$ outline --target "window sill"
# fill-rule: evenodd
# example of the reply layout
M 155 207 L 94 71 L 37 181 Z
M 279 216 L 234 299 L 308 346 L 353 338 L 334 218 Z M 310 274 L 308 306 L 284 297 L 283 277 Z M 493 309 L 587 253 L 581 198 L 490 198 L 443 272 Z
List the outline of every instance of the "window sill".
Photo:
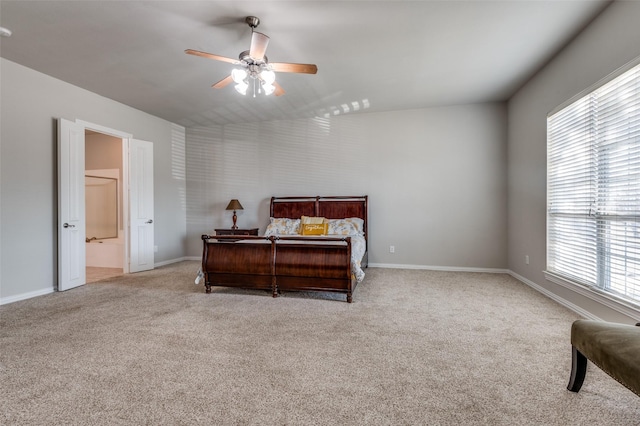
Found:
M 548 271 L 543 271 L 547 280 L 573 291 L 627 316 L 636 320 L 640 320 L 640 306 L 620 299 L 603 291 L 573 282 Z

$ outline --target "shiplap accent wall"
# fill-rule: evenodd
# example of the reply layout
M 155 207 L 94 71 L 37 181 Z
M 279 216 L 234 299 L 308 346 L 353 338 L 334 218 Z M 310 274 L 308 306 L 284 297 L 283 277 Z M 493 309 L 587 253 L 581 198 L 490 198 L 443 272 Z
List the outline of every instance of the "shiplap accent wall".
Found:
M 506 109 L 504 104 L 494 103 L 378 113 L 369 113 L 318 118 L 187 129 L 187 255 L 199 256 L 202 250 L 200 235 L 232 224 L 231 213 L 224 210 L 230 199 L 238 198 L 245 209 L 238 214 L 238 226 L 243 227 L 259 227 L 262 234 L 268 222 L 270 197 L 292 195 L 370 195 L 370 261 L 375 263 L 478 268 L 504 268 L 506 264 Z M 395 245 L 395 253 L 389 253 L 389 245 Z

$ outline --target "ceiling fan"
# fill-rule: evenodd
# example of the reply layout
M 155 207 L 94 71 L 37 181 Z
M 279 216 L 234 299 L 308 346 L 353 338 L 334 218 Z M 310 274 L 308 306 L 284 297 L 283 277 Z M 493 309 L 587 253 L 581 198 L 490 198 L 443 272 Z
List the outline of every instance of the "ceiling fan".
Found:
M 281 86 L 275 81 L 275 72 L 317 74 L 317 66 L 313 64 L 281 63 L 270 63 L 265 53 L 269 42 L 269 37 L 262 33 L 255 31 L 260 22 L 259 18 L 249 15 L 244 21 L 252 28 L 252 33 L 250 49 L 240 53 L 238 60 L 206 52 L 186 48 L 185 53 L 234 64 L 240 67 L 233 69 L 230 75 L 212 85 L 213 88 L 224 88 L 232 82 L 236 82 L 235 88 L 239 93 L 246 95 L 248 87 L 253 84 L 253 96 L 256 97 L 256 92 L 268 95 L 272 93 L 279 96 L 285 93 Z

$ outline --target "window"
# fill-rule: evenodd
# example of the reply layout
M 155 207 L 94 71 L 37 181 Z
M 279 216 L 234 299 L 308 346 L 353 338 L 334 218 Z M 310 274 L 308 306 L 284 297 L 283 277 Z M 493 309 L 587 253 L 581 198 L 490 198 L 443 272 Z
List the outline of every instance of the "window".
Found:
M 636 307 L 640 307 L 640 65 L 638 65 L 548 117 L 547 124 L 548 157 L 547 204 L 547 270 L 564 280 L 599 291 Z

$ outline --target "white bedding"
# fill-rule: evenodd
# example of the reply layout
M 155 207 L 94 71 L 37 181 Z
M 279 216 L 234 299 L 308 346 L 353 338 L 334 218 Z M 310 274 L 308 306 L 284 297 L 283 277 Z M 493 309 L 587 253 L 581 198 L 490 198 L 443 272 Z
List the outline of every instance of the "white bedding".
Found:
M 351 235 L 352 249 L 352 271 L 358 283 L 364 279 L 365 274 L 361 267 L 361 262 L 363 258 L 366 251 L 366 242 L 364 237 L 360 235 Z

